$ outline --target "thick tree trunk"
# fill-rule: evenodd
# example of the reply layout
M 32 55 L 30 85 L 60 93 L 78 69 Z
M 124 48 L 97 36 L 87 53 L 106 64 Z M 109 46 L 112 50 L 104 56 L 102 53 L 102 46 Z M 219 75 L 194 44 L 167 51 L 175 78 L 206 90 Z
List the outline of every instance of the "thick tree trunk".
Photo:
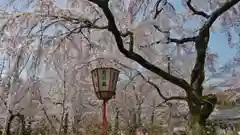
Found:
M 189 126 L 192 132 L 192 135 L 206 135 L 206 129 L 205 124 L 206 126 L 206 121 L 210 115 L 213 111 L 215 107 L 215 105 L 217 101 L 217 99 L 215 95 L 210 95 L 212 94 L 205 96 L 200 96 L 197 98 L 190 98 L 190 100 L 188 102 L 189 107 L 190 111 L 190 113 Z
M 206 133 L 204 125 L 202 125 L 199 123 L 200 119 L 201 119 L 200 114 L 191 114 L 189 122 L 189 124 L 191 132 L 192 135 L 207 135 L 204 133 Z

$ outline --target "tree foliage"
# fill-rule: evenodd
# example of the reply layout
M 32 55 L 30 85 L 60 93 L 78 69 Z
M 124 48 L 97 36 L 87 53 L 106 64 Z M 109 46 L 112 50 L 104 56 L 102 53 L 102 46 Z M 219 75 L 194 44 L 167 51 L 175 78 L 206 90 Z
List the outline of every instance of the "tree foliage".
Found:
M 190 122 L 194 125 L 204 126 L 206 120 L 214 109 L 218 98 L 213 94 L 204 94 L 204 83 L 225 73 L 230 69 L 229 65 L 238 65 L 237 56 L 229 63 L 220 68 L 216 68 L 215 61 L 219 55 L 209 48 L 209 42 L 212 32 L 220 31 L 226 34 L 230 47 L 238 47 L 238 42 L 232 42 L 232 34 L 239 33 L 239 0 L 230 0 L 226 1 L 212 0 L 205 1 L 193 0 L 182 0 L 183 11 L 179 12 L 173 2 L 166 0 L 120 0 L 116 1 L 102 0 L 68 0 L 64 2 L 59 2 L 52 0 L 38 0 L 24 1 L 22 5 L 15 7 L 20 1 L 14 0 L 7 4 L 7 8 L 2 11 L 1 44 L 1 59 L 2 63 L 1 76 L 2 87 L 1 98 L 3 102 L 2 108 L 7 111 L 1 112 L 6 123 L 11 116 L 20 113 L 29 117 L 29 121 L 34 120 L 38 125 L 44 118 L 50 125 L 54 132 L 59 134 L 64 126 L 64 117 L 68 116 L 72 125 L 77 125 L 84 120 L 88 121 L 100 115 L 100 103 L 94 96 L 90 73 L 91 69 L 101 66 L 112 66 L 122 71 L 118 85 L 117 97 L 110 104 L 120 109 L 121 117 L 126 120 L 136 115 L 127 114 L 133 109 L 138 115 L 138 123 L 140 123 L 142 111 L 148 117 L 152 116 L 152 112 L 145 108 L 151 107 L 153 101 L 165 103 L 171 100 L 183 100 L 190 113 Z M 195 26 L 186 27 L 191 20 L 195 22 Z M 124 104 L 128 104 L 127 108 Z

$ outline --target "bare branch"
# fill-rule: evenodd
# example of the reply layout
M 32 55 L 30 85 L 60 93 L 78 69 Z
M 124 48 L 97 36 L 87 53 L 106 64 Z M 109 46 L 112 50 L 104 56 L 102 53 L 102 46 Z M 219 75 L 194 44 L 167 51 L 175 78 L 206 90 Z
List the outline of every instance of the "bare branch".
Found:
M 76 18 L 69 16 L 64 16 L 52 15 L 46 14 L 48 15 L 44 15 L 41 17 L 49 17 L 54 18 L 58 20 L 60 19 L 63 20 L 71 22 L 72 24 L 76 24 L 83 23 L 92 22 L 88 20 L 83 18 Z
M 160 28 L 159 26 L 155 25 L 153 25 L 155 29 L 156 29 L 160 32 L 165 34 L 169 34 L 170 32 L 169 31 L 165 31 Z
M 158 0 L 156 4 L 155 5 L 155 12 L 154 19 L 156 19 L 158 15 L 162 12 L 163 8 L 160 8 L 159 10 L 159 6 L 162 0 Z M 166 1 L 162 4 L 165 5 L 167 4 L 167 1 Z
M 139 5 L 137 9 L 133 14 L 132 12 L 132 16 L 136 16 L 138 14 L 136 13 L 142 12 L 141 10 L 143 7 L 145 3 L 145 1 L 146 1 L 146 4 L 149 4 L 150 2 L 150 0 L 144 0 L 140 1 L 141 3 L 137 5 Z M 143 13 L 145 14 L 147 9 L 147 6 L 145 6 Z
M 177 44 L 182 44 L 186 42 L 195 42 L 196 40 L 196 36 L 192 37 L 189 37 L 180 39 L 172 38 L 169 37 L 168 39 L 168 43 L 173 42 Z
M 96 21 L 96 20 L 92 22 L 88 20 L 80 20 L 76 18 L 73 18 L 65 16 L 60 16 L 60 18 L 64 18 L 64 19 L 53 21 L 42 28 L 38 31 L 37 30 L 37 34 L 38 32 L 42 32 L 46 31 L 49 27 L 57 23 L 58 23 L 62 26 L 69 31 L 72 31 L 70 32 L 70 36 L 73 33 L 79 33 L 79 30 L 78 32 L 74 32 L 77 30 L 83 29 L 85 28 L 100 29 L 106 29 L 109 27 L 107 26 L 101 26 L 95 25 Z M 76 24 L 80 24 L 82 22 L 84 23 L 80 26 L 74 29 L 74 31 L 72 30 L 69 29 L 69 28 L 60 22 L 64 21 L 65 20 L 65 21 L 69 21 L 74 24 L 74 23 Z M 57 19 L 58 16 L 53 16 Z M 32 27 L 31 29 L 33 29 Z
M 160 28 L 159 26 L 155 25 L 153 25 L 155 29 L 156 29 L 160 32 L 166 34 L 167 34 L 168 38 L 167 43 L 169 43 L 173 42 L 177 44 L 182 44 L 186 42 L 195 42 L 196 40 L 196 36 L 190 37 L 179 39 L 168 37 L 170 36 L 170 32 L 169 31 L 165 31 Z M 161 43 L 163 41 L 159 40 L 157 41 L 156 41 L 150 44 L 150 45 L 157 44 Z
M 168 102 L 166 101 L 175 100 L 186 100 L 186 97 L 177 96 L 167 97 L 164 96 L 158 86 L 154 83 L 147 79 L 139 72 L 138 73 L 144 80 L 155 88 L 160 96 L 164 99 L 164 103 Z
M 131 78 L 127 85 L 126 84 L 125 90 L 127 86 L 132 82 L 134 78 L 138 76 L 138 75 L 142 77 L 141 78 L 149 84 L 153 86 L 157 91 L 159 95 L 164 101 L 163 103 L 166 103 L 167 101 L 174 100 L 184 100 L 188 99 L 186 97 L 176 96 L 168 97 L 164 96 L 160 89 L 157 85 L 146 78 L 140 71 L 136 70 L 134 71 L 137 71 L 137 74 Z M 128 68 L 132 70 L 133 69 L 117 61 L 114 61 L 117 63 L 122 66 L 126 68 Z
M 192 12 L 196 15 L 198 15 L 202 16 L 206 18 L 207 18 L 211 17 L 206 13 L 205 12 L 196 10 L 191 4 L 191 0 L 188 0 L 187 3 L 187 5 Z
M 83 25 L 79 27 L 77 27 L 67 32 L 62 34 L 62 35 L 66 35 L 62 38 L 61 38 L 59 43 L 52 53 L 55 53 L 60 47 L 60 43 L 71 36 L 72 34 L 77 33 L 82 33 L 83 35 L 84 36 L 85 36 L 82 32 L 81 30 L 84 28 L 100 29 L 106 29 L 109 27 L 105 26 L 98 26 L 90 24 L 86 24 L 88 25 Z

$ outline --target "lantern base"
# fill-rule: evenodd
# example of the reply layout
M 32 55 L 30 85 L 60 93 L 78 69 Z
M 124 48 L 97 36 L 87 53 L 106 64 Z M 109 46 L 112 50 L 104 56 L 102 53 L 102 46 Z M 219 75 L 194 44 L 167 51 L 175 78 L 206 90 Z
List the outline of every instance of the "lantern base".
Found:
M 96 93 L 96 94 L 98 98 L 99 99 L 105 101 L 105 102 L 111 99 L 115 94 L 115 92 L 107 91 L 99 91 L 97 92 Z

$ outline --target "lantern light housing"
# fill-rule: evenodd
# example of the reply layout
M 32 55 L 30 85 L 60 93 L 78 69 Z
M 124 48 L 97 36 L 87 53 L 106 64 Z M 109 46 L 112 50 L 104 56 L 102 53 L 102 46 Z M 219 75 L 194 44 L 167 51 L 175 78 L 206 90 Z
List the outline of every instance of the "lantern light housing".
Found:
M 97 68 L 91 71 L 93 84 L 94 88 L 94 90 L 98 99 L 102 100 L 107 101 L 113 97 L 114 95 L 115 97 L 116 86 L 118 79 L 119 75 L 119 71 L 117 69 L 111 68 Z

